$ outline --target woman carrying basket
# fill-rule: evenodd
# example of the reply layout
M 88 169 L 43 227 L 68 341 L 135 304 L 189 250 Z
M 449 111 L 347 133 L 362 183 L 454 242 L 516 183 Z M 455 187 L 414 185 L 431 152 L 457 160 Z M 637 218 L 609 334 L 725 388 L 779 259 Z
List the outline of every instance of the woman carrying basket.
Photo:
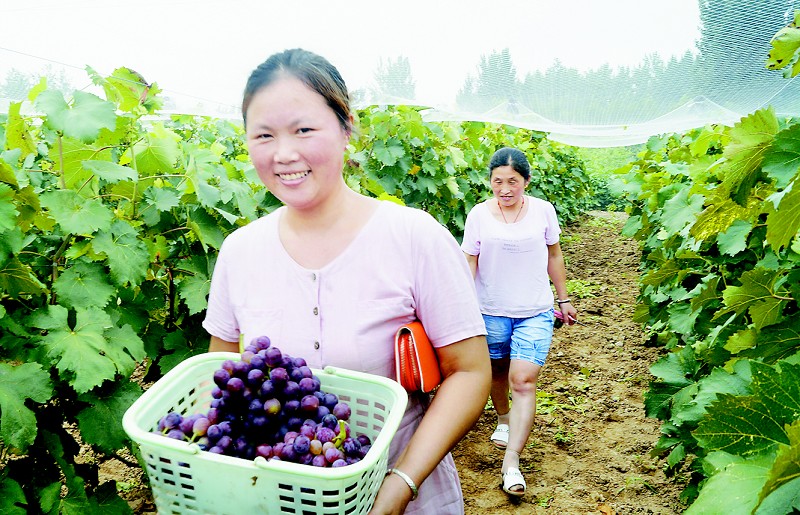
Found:
M 419 318 L 435 348 L 444 379 L 435 396 L 411 395 L 408 409 L 389 450 L 390 473 L 384 478 L 371 514 L 458 514 L 464 511 L 459 479 L 450 451 L 480 417 L 489 392 L 490 370 L 484 326 L 470 272 L 456 241 L 445 228 L 425 212 L 364 196 L 347 186 L 343 177 L 344 154 L 354 127 L 347 89 L 339 72 L 324 58 L 299 48 L 272 55 L 252 72 L 245 89 L 242 108 L 249 154 L 261 181 L 285 205 L 232 233 L 224 241 L 214 270 L 204 327 L 211 335 L 210 351 L 238 351 L 239 335 L 267 335 L 277 347 L 319 369 L 329 365 L 395 378 L 393 352 L 394 334 L 401 325 Z

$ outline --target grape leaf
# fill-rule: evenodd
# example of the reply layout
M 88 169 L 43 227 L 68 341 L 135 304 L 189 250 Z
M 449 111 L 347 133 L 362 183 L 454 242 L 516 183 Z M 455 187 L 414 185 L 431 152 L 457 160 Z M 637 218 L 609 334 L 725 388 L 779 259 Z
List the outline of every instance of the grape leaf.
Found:
M 152 186 L 146 189 L 143 194 L 146 204 L 154 207 L 159 212 L 167 212 L 180 205 L 180 193 L 172 187 L 162 187 L 160 188 Z
M 391 137 L 387 141 L 379 140 L 375 140 L 373 151 L 377 159 L 385 166 L 391 166 L 396 164 L 401 157 L 405 155 L 405 149 L 401 142 L 395 138 Z
M 742 220 L 736 220 L 725 232 L 719 233 L 716 237 L 717 244 L 721 253 L 726 254 L 730 256 L 734 256 L 747 248 L 747 239 L 752 229 L 752 223 Z
M 25 120 L 20 115 L 21 102 L 12 102 L 8 107 L 8 117 L 5 123 L 5 134 L 6 148 L 9 150 L 20 149 L 22 159 L 29 155 L 37 153 L 36 145 L 36 141 L 28 130 L 28 126 Z
M 0 513 L 7 515 L 25 515 L 30 512 L 27 508 L 27 501 L 24 493 L 19 483 L 11 478 L 4 475 L 0 475 Z
M 665 420 L 669 419 L 672 402 L 673 397 L 680 392 L 681 388 L 674 385 L 655 381 L 650 384 L 649 390 L 644 392 L 644 404 L 647 417 Z
M 670 328 L 677 333 L 682 334 L 692 334 L 697 317 L 702 313 L 699 311 L 694 311 L 690 303 L 682 302 L 675 302 L 666 307 L 669 314 L 668 324 Z
M 175 331 L 165 334 L 163 340 L 164 350 L 173 351 L 170 353 L 162 355 L 158 362 L 158 366 L 163 374 L 186 360 L 188 358 L 201 352 L 205 352 L 209 343 L 205 341 L 201 351 L 201 348 L 196 341 L 194 346 L 188 345 L 184 334 L 179 331 Z
M 720 173 L 723 178 L 723 185 L 726 191 L 729 191 L 733 200 L 740 205 L 746 205 L 751 189 L 757 181 L 764 153 L 773 140 L 779 128 L 778 120 L 772 107 L 756 111 L 746 116 L 736 123 L 730 131 L 731 141 L 723 150 L 723 155 L 726 160 L 721 166 Z
M 683 188 L 665 202 L 662 209 L 661 223 L 666 230 L 671 233 L 679 233 L 689 224 L 695 221 L 696 217 L 703 209 L 703 205 L 705 198 L 701 195 L 695 194 L 690 196 L 690 188 Z
M 114 379 L 115 375 L 132 369 L 133 356 L 143 356 L 143 342 L 129 328 L 113 330 L 114 326 L 108 314 L 100 309 L 93 308 L 77 310 L 75 328 L 70 328 L 68 324 L 67 310 L 61 306 L 51 306 L 44 312 L 38 312 L 30 319 L 33 327 L 51 327 L 46 335 L 42 336 L 41 340 L 49 356 L 56 361 L 56 366 L 78 393 L 86 392 L 99 385 L 105 380 Z
M 11 187 L 4 183 L 0 182 L 0 234 L 15 228 L 16 226 L 16 218 L 18 214 L 14 201 L 14 191 Z
M 35 102 L 36 107 L 46 114 L 46 124 L 66 136 L 78 139 L 86 143 L 94 141 L 102 128 L 114 130 L 117 117 L 114 105 L 92 94 L 74 90 L 72 106 L 68 105 L 60 91 L 49 89 L 39 94 Z
M 199 207 L 187 215 L 187 225 L 206 250 L 208 247 L 219 249 L 224 238 L 224 235 L 217 221 L 201 208 Z
M 787 433 L 789 437 L 789 445 L 784 446 L 780 446 L 775 462 L 769 473 L 768 479 L 761 493 L 760 498 L 762 501 L 771 496 L 788 484 L 794 481 L 800 480 L 800 420 L 797 420 L 787 427 Z M 784 497 L 787 492 L 783 492 L 768 503 L 762 503 L 762 508 L 764 508 L 764 504 L 770 505 L 777 502 Z M 794 502 L 800 502 L 800 487 L 795 492 Z M 787 511 L 781 511 L 781 513 L 790 513 Z
M 218 173 L 219 162 L 219 158 L 213 154 L 210 150 L 193 148 L 188 153 L 186 167 L 186 176 L 188 180 L 186 193 L 195 193 L 200 204 L 207 207 L 215 207 L 220 201 L 221 197 L 221 193 L 216 184 L 218 181 L 218 177 L 226 175 L 223 173 Z M 209 182 L 213 180 L 214 184 Z
M 694 291 L 698 291 L 699 293 L 691 299 L 692 309 L 698 311 L 705 309 L 716 301 L 721 298 L 717 291 L 717 287 L 721 278 L 715 274 L 710 274 L 703 277 L 703 278 L 698 286 Z
M 659 286 L 663 283 L 670 283 L 674 281 L 680 282 L 688 272 L 674 260 L 667 260 L 658 267 L 651 270 L 641 278 L 641 283 L 645 285 Z
M 672 450 L 669 454 L 666 459 L 666 463 L 668 468 L 673 469 L 679 464 L 683 461 L 686 456 L 686 449 L 683 443 L 678 443 Z
M 0 183 L 5 183 L 9 185 L 15 189 L 19 189 L 19 185 L 14 171 L 7 163 L 0 159 Z
M 14 299 L 25 295 L 38 294 L 46 291 L 46 286 L 39 280 L 31 267 L 27 264 L 21 262 L 15 257 L 3 265 L 0 269 L 0 290 Z
M 772 209 L 767 218 L 767 242 L 774 248 L 779 250 L 786 246 L 791 242 L 792 238 L 798 239 L 798 231 L 800 231 L 800 181 L 795 181 L 790 191 L 786 191 L 776 210 Z
M 170 130 L 165 128 L 162 123 L 156 123 L 148 133 L 120 158 L 120 165 L 130 164 L 135 158 L 135 166 L 140 178 L 149 176 L 173 173 L 174 167 L 180 156 L 179 136 Z
M 782 485 L 770 494 L 759 506 L 754 515 L 772 515 L 777 513 L 786 514 L 791 514 L 800 512 L 800 477 L 797 477 Z
M 44 370 L 39 363 L 24 363 L 16 367 L 0 361 L 0 437 L 5 447 L 24 455 L 37 436 L 37 423 L 35 415 L 25 404 L 26 398 L 38 403 L 46 403 L 53 395 L 53 389 L 48 372 Z
M 797 75 L 800 71 L 800 26 L 800 10 L 796 10 L 794 20 L 785 27 L 779 30 L 773 37 L 770 42 L 771 48 L 765 65 L 767 69 L 776 70 L 787 68 L 784 72 L 784 76 L 788 78 Z
M 774 140 L 769 148 L 765 151 L 762 166 L 764 172 L 769 176 L 775 180 L 777 189 L 785 188 L 797 174 L 800 169 L 800 124 L 793 124 L 782 130 L 776 135 Z
M 66 188 L 79 192 L 84 197 L 89 197 L 98 194 L 97 187 L 100 181 L 94 180 L 95 176 L 92 171 L 85 167 L 83 163 L 88 160 L 114 160 L 114 155 L 108 146 L 103 146 L 98 142 L 91 144 L 86 144 L 74 138 L 62 137 L 59 141 L 59 152 L 53 155 L 53 167 L 62 175 Z
M 117 101 L 121 110 L 126 111 L 132 111 L 140 105 L 144 106 L 148 113 L 161 107 L 162 101 L 157 96 L 161 91 L 155 83 L 148 84 L 142 75 L 128 67 L 121 67 L 114 70 L 112 75 L 100 81 L 108 98 Z
M 19 213 L 17 219 L 18 227 L 25 232 L 29 231 L 35 220 L 41 213 L 41 208 L 38 194 L 32 186 L 28 185 L 17 192 L 17 209 Z M 45 223 L 39 227 L 44 228 L 49 224 Z
M 108 304 L 116 290 L 108 283 L 106 270 L 100 264 L 80 261 L 63 271 L 53 285 L 53 290 L 58 296 L 60 302 L 68 306 L 79 308 L 84 308 L 97 306 L 102 307 Z
M 90 393 L 85 394 L 80 397 L 81 401 L 87 402 L 91 406 L 80 411 L 77 416 L 81 437 L 85 442 L 97 447 L 107 454 L 111 454 L 127 445 L 129 439 L 122 426 L 122 418 L 125 412 L 142 394 L 142 388 L 135 383 L 127 381 L 112 390 L 100 396 Z
M 708 451 L 719 450 L 740 455 L 751 454 L 775 447 L 777 443 L 790 444 L 784 425 L 792 422 L 800 410 L 800 366 L 781 361 L 780 369 L 754 361 L 750 363 L 752 369 L 751 396 L 734 396 L 720 393 L 719 399 L 707 409 L 708 415 L 693 433 L 699 444 Z
M 747 310 L 752 318 L 757 330 L 777 322 L 781 316 L 781 308 L 787 301 L 782 299 L 782 291 L 778 290 L 776 286 L 781 278 L 781 273 L 761 268 L 757 268 L 743 273 L 740 278 L 742 286 L 728 286 L 723 292 L 723 302 L 726 307 L 716 313 L 713 319 L 717 319 L 732 311 L 739 314 Z
M 235 199 L 235 204 L 238 209 L 241 216 L 247 220 L 251 221 L 257 218 L 258 214 L 257 210 L 258 206 L 252 187 L 245 182 L 234 181 L 225 179 L 221 179 L 219 188 L 223 196 L 223 201 L 226 196 L 231 196 L 232 199 Z
M 83 160 L 82 166 L 96 175 L 106 183 L 116 183 L 122 181 L 138 181 L 138 176 L 135 170 L 126 166 L 122 166 L 110 161 L 90 160 Z
M 214 207 L 220 200 L 220 193 L 217 187 L 209 183 L 207 179 L 193 174 L 187 173 L 189 180 L 188 184 L 190 184 L 192 188 L 187 188 L 187 193 L 194 193 L 197 197 L 198 202 L 202 205 L 208 207 Z
M 422 190 L 427 190 L 427 193 L 431 195 L 435 195 L 438 191 L 439 186 L 436 180 L 431 178 L 422 176 L 418 176 L 416 182 L 417 186 Z
M 703 418 L 708 407 L 717 399 L 719 394 L 724 393 L 734 395 L 746 395 L 750 393 L 749 383 L 737 374 L 731 374 L 720 368 L 714 368 L 709 375 L 696 382 L 697 388 L 691 399 L 687 399 L 681 404 L 675 403 L 672 421 L 676 423 L 689 424 L 696 424 Z
M 98 199 L 87 199 L 72 190 L 57 190 L 44 193 L 40 196 L 42 206 L 49 210 L 51 214 L 66 233 L 82 235 L 89 235 L 99 230 L 107 230 L 110 226 L 113 216 L 112 211 Z
M 210 288 L 210 280 L 207 276 L 200 274 L 192 276 L 186 276 L 177 282 L 179 296 L 186 302 L 190 314 L 196 314 L 206 309 L 207 305 L 207 298 Z
M 150 256 L 146 245 L 138 237 L 138 232 L 125 220 L 116 220 L 108 231 L 100 231 L 92 241 L 92 247 L 96 252 L 105 254 L 108 258 L 108 262 L 112 277 L 116 284 L 136 286 L 145 278 L 150 262 Z
M 753 207 L 743 207 L 729 199 L 714 199 L 698 217 L 691 229 L 690 234 L 698 240 L 705 240 L 724 232 L 737 220 L 750 220 L 754 209 Z
M 741 357 L 750 357 L 758 359 L 766 363 L 774 363 L 781 359 L 785 359 L 799 352 L 800 350 L 800 318 L 796 316 L 786 320 L 782 323 L 771 326 L 765 328 L 757 334 L 757 344 L 754 349 L 739 352 Z
M 660 359 L 650 367 L 650 373 L 664 382 L 671 385 L 682 387 L 694 383 L 692 378 L 697 371 L 700 364 L 695 358 L 693 350 L 690 346 L 685 346 L 678 351 L 670 353 Z
M 753 327 L 748 327 L 737 332 L 730 336 L 724 346 L 725 349 L 729 351 L 733 355 L 735 355 L 742 351 L 755 347 L 757 340 L 758 333 Z
M 697 498 L 689 508 L 685 511 L 683 515 L 707 515 L 716 514 L 723 515 L 751 514 L 758 504 L 758 494 L 766 481 L 773 456 L 766 455 L 753 457 L 747 460 L 741 459 L 735 460 L 713 475 L 704 484 Z

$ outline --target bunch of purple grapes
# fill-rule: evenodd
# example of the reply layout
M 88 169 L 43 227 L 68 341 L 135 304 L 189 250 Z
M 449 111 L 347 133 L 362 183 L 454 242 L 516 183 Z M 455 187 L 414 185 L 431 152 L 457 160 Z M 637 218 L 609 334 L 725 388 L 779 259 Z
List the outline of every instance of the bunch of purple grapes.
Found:
M 225 360 L 213 375 L 214 386 L 211 393 L 213 398 L 206 413 L 183 416 L 176 412 L 170 412 L 160 419 L 156 432 L 172 438 L 195 443 L 204 451 L 247 459 L 260 457 L 324 467 L 340 467 L 360 461 L 370 449 L 371 441 L 365 434 L 353 435 L 348 422 L 351 414 L 350 405 L 339 400 L 335 394 L 322 391 L 319 377 L 314 375 L 304 359 L 287 355 L 272 345 L 268 336 L 260 336 L 252 340 L 242 353 L 239 360 Z

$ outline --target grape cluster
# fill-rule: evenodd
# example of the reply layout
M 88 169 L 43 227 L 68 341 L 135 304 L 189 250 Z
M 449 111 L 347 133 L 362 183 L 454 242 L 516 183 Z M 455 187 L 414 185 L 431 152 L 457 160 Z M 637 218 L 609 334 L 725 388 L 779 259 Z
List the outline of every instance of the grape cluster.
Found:
M 249 459 L 259 456 L 269 459 L 281 460 L 321 467 L 340 467 L 360 461 L 370 449 L 371 441 L 365 434 L 353 435 L 348 424 L 351 413 L 349 405 L 334 394 L 323 391 L 318 377 L 314 375 L 304 359 L 287 355 L 272 345 L 268 336 L 261 336 L 253 339 L 241 354 L 239 360 L 225 360 L 213 374 L 212 400 L 206 413 L 183 415 L 173 411 L 159 419 L 156 433 L 172 438 L 195 443 L 204 451 Z

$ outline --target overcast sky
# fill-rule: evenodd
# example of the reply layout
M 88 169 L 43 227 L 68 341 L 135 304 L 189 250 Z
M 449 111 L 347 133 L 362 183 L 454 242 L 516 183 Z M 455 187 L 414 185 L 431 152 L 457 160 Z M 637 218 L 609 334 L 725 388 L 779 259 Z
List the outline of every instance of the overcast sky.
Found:
M 451 102 L 467 75 L 475 73 L 480 57 L 508 47 L 520 79 L 529 71 L 546 69 L 557 59 L 566 66 L 586 70 L 603 66 L 636 66 L 646 54 L 658 53 L 665 59 L 692 50 L 699 33 L 697 0 L 521 0 L 463 1 L 411 0 L 392 2 L 369 0 L 280 2 L 233 0 L 139 0 L 135 3 L 112 0 L 1 0 L 0 5 L 0 80 L 12 67 L 22 71 L 41 69 L 48 64 L 66 67 L 85 79 L 82 69 L 88 64 L 104 75 L 123 65 L 140 72 L 148 81 L 155 81 L 165 92 L 236 106 L 249 72 L 270 53 L 297 45 L 322 54 L 340 69 L 351 90 L 364 86 L 370 82 L 381 58 L 395 58 L 401 55 L 409 58 L 418 98 L 428 98 L 443 104 Z

